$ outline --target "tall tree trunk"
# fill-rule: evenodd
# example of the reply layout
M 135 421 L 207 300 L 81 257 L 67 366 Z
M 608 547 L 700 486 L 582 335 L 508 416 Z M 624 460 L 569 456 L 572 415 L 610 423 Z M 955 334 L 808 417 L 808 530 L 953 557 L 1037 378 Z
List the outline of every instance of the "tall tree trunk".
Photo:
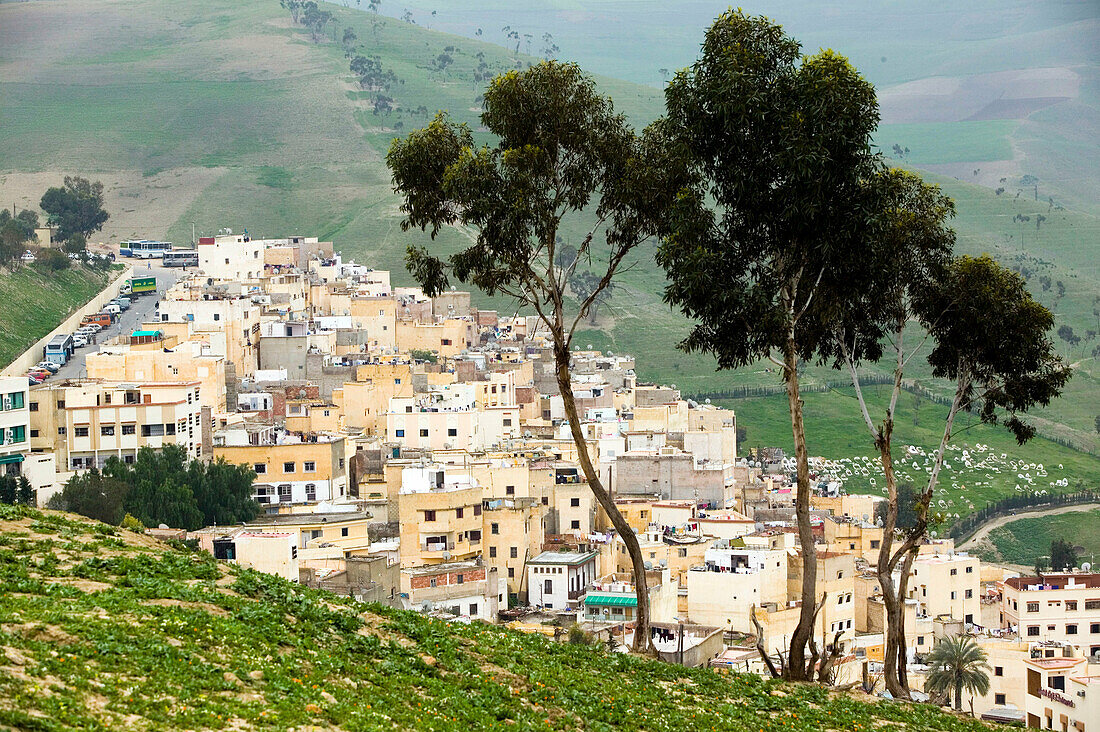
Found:
M 646 653 L 650 651 L 650 612 L 644 560 L 637 537 L 618 509 L 592 463 L 578 414 L 570 379 L 570 351 L 562 339 L 555 338 L 554 350 L 557 382 L 563 402 L 563 406 L 577 450 L 580 464 L 596 500 L 608 515 L 616 531 L 625 544 L 631 559 L 637 602 L 635 632 L 632 648 L 635 652 Z
M 955 710 L 961 712 L 962 710 L 962 683 L 956 682 L 954 691 L 955 693 L 955 698 L 954 702 Z
M 786 666 L 787 677 L 793 680 L 812 680 L 814 669 L 807 668 L 806 649 L 813 634 L 815 612 L 817 555 L 810 522 L 810 479 L 797 365 L 797 351 L 792 329 L 784 350 L 784 378 L 786 382 L 795 450 L 797 483 L 796 506 L 796 518 L 802 557 L 801 610 L 798 624 L 792 635 L 789 652 L 789 662 Z

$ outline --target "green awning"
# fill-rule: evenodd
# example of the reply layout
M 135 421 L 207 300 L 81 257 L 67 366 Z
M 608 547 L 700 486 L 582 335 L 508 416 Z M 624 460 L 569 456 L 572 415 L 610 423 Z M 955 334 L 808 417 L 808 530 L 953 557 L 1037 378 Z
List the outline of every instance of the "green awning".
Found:
M 132 337 L 159 337 L 162 335 L 162 331 L 158 330 L 139 330 L 132 333 Z
M 608 606 L 618 606 L 637 607 L 637 599 L 636 595 L 618 594 L 619 593 L 609 594 L 589 593 L 585 598 L 585 605 Z
M 12 454 L 8 455 L 0 456 L 0 465 L 5 464 L 22 463 L 25 459 L 24 455 L 20 454 Z

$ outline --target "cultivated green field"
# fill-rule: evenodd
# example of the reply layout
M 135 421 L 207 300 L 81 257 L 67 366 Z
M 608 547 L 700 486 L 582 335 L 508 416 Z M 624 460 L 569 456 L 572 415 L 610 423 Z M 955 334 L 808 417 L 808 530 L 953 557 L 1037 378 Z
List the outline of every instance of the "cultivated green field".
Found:
M 1082 562 L 1095 563 L 1100 556 L 1100 508 L 1043 517 L 1019 519 L 989 532 L 988 543 L 992 544 L 992 549 L 979 548 L 974 551 L 985 559 L 1032 567 L 1039 556 L 1049 562 L 1050 544 L 1054 539 L 1064 539 L 1081 548 L 1078 558 Z
M 1039 438 L 1020 447 L 1005 429 L 979 424 L 966 413 L 957 418 L 937 493 L 936 506 L 939 511 L 962 516 L 992 500 L 1022 492 L 1070 490 L 1095 486 L 1100 480 L 1100 459 Z M 877 466 L 877 456 L 853 392 L 850 388 L 804 394 L 807 443 L 810 455 L 845 461 L 844 467 L 858 466 L 862 469 L 845 479 L 845 487 L 851 493 L 884 493 L 884 480 Z M 907 480 L 919 487 L 926 485 L 931 453 L 939 445 L 947 407 L 904 392 L 899 398 L 893 442 L 898 480 Z M 720 403 L 735 410 L 738 423 L 747 429 L 747 439 L 738 449 L 743 453 L 754 447 L 777 445 L 794 454 L 786 397 L 732 399 Z M 864 388 L 872 418 L 881 418 L 889 393 L 889 386 L 869 386 Z
M 69 314 L 93 298 L 107 283 L 112 275 L 77 266 L 58 272 L 44 272 L 33 266 L 22 266 L 14 272 L 0 271 L 0 335 L 0 366 L 6 365 L 29 346 L 50 332 Z

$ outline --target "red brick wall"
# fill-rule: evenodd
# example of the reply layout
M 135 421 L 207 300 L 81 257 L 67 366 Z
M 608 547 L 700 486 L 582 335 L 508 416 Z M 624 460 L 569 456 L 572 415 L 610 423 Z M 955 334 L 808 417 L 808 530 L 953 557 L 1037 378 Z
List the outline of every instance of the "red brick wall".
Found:
M 437 587 L 457 584 L 457 575 L 462 574 L 465 583 L 484 581 L 486 577 L 486 568 L 482 567 L 456 572 L 442 572 L 438 574 L 429 574 L 417 575 L 410 578 L 412 589 L 421 589 L 431 587 L 431 580 L 435 578 Z

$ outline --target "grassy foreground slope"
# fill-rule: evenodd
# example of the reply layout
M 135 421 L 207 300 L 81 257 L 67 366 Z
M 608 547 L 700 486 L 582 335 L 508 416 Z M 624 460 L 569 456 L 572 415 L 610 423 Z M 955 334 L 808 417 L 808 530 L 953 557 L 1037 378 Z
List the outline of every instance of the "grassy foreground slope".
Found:
M 870 730 L 874 729 L 963 731 L 989 728 L 928 706 L 871 701 L 870 697 L 686 669 L 482 625 L 458 626 L 306 589 L 277 578 L 215 562 L 209 555 L 178 551 L 141 536 L 64 514 L 0 506 L 0 728 L 27 730 L 151 729 L 510 730 Z
M 118 272 L 110 271 L 106 273 L 79 266 L 58 272 L 45 272 L 33 266 L 23 266 L 13 272 L 0 271 L 0 366 L 6 365 L 32 344 L 50 332 L 69 314 L 92 299 Z
M 1100 554 L 1100 509 L 1082 510 L 1037 518 L 1022 518 L 991 530 L 986 541 L 976 547 L 975 552 L 987 560 L 1005 562 L 1032 567 L 1040 556 L 1044 561 L 1049 562 L 1051 542 L 1056 539 L 1064 539 L 1079 547 L 1079 562 L 1090 562 L 1094 566 Z

